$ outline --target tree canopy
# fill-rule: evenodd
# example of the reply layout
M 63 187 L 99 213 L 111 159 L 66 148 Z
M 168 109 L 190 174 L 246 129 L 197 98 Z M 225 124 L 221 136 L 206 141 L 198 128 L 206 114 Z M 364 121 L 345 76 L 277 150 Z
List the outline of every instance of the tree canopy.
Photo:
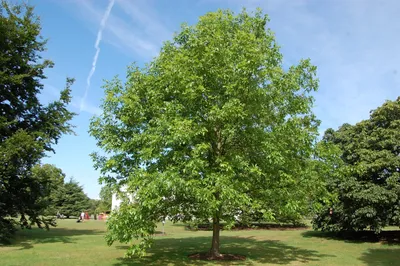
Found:
M 52 147 L 63 134 L 72 132 L 69 122 L 74 114 L 67 110 L 67 105 L 71 102 L 70 89 L 73 80 L 68 79 L 65 90 L 61 91 L 59 100 L 44 105 L 39 102 L 38 95 L 43 88 L 41 81 L 45 78 L 44 69 L 54 66 L 52 62 L 41 57 L 41 53 L 45 50 L 46 41 L 40 36 L 40 22 L 38 17 L 34 15 L 33 7 L 24 4 L 12 6 L 5 1 L 1 1 L 0 12 L 0 147 L 0 241 L 8 240 L 13 230 L 14 217 L 20 216 L 19 222 L 22 228 L 29 228 L 33 224 L 47 227 L 54 222 L 40 217 L 43 211 L 43 205 L 39 203 L 47 188 L 35 174 L 32 169 L 48 151 L 53 151 Z
M 385 226 L 390 225 L 400 226 L 400 98 L 394 101 L 388 101 L 375 110 L 371 111 L 370 118 L 354 125 L 344 124 L 337 130 L 327 129 L 322 142 L 335 144 L 340 148 L 343 164 L 340 168 L 343 178 L 332 179 L 328 184 L 328 189 L 336 193 L 337 197 L 327 203 L 314 221 L 315 228 L 330 231 L 339 231 L 372 229 L 378 232 Z M 333 214 L 328 213 L 330 207 Z
M 270 219 L 283 213 L 296 213 L 301 210 L 308 180 L 304 174 L 317 132 L 318 123 L 311 110 L 313 102 L 311 93 L 317 89 L 316 68 L 307 60 L 301 60 L 298 64 L 285 69 L 282 63 L 282 57 L 273 33 L 267 27 L 268 17 L 260 11 L 253 13 L 242 12 L 238 14 L 222 10 L 203 15 L 195 26 L 183 25 L 181 31 L 170 41 L 165 42 L 158 57 L 142 68 L 134 65 L 128 68 L 127 79 L 125 85 L 117 78 L 106 82 L 102 116 L 92 119 L 90 132 L 97 140 L 100 147 L 110 155 L 93 154 L 96 167 L 100 169 L 107 183 L 127 184 L 128 192 L 135 192 L 137 204 L 124 204 L 109 219 L 107 240 L 110 245 L 115 241 L 128 242 L 136 238 L 141 238 L 140 243 L 129 248 L 128 255 L 143 254 L 144 249 L 149 246 L 156 227 L 156 222 L 167 216 L 174 221 L 188 221 L 195 217 L 213 220 L 213 235 L 210 253 L 211 257 L 219 256 L 219 225 L 221 221 L 232 223 L 245 209 L 259 212 Z

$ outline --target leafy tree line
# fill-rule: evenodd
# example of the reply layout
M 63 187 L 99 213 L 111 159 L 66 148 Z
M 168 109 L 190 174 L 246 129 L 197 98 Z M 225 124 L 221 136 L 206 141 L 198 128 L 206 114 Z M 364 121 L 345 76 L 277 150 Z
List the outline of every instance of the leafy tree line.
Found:
M 82 186 L 72 178 L 66 182 L 64 174 L 61 169 L 49 164 L 45 164 L 43 165 L 35 165 L 32 170 L 36 178 L 40 180 L 46 180 L 46 182 L 42 182 L 42 185 L 47 185 L 48 194 L 44 196 L 40 199 L 41 204 L 45 207 L 43 211 L 43 215 L 48 216 L 54 216 L 58 214 L 64 215 L 67 219 L 71 216 L 78 216 L 82 211 L 86 211 L 90 214 L 96 214 L 102 212 L 109 211 L 111 208 L 111 202 L 112 192 L 109 187 L 102 187 L 100 194 L 100 200 L 91 199 L 85 194 Z
M 370 118 L 354 125 L 344 124 L 337 130 L 329 129 L 325 132 L 322 143 L 338 146 L 341 163 L 336 169 L 336 173 L 340 173 L 340 176 L 327 176 L 327 189 L 336 195 L 319 210 L 317 218 L 313 220 L 315 228 L 328 231 L 357 231 L 367 229 L 378 232 L 388 225 L 400 226 L 400 97 L 393 101 L 388 101 L 378 108 L 371 111 Z
M 66 88 L 61 91 L 59 99 L 46 105 L 40 103 L 38 95 L 43 88 L 42 80 L 46 78 L 44 74 L 45 69 L 53 66 L 53 62 L 42 58 L 41 54 L 45 49 L 46 42 L 40 35 L 41 28 L 39 18 L 33 14 L 33 7 L 25 4 L 17 5 L 12 5 L 2 0 L 0 8 L 0 148 L 0 241 L 6 241 L 15 230 L 16 222 L 23 228 L 29 228 L 33 225 L 47 228 L 54 224 L 54 220 L 42 216 L 46 202 L 45 198 L 49 196 L 50 187 L 47 177 L 38 175 L 33 168 L 47 152 L 54 152 L 53 147 L 63 134 L 72 133 L 72 127 L 69 122 L 75 114 L 67 110 L 67 106 L 71 101 L 70 90 L 73 80 L 67 79 Z M 18 216 L 18 220 L 13 219 Z

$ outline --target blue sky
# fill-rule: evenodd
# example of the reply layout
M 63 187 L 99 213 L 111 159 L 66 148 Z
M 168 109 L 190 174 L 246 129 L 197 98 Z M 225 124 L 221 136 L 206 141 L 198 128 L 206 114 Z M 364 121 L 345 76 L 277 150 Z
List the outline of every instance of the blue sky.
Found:
M 99 107 L 103 95 L 102 82 L 119 74 L 124 79 L 126 67 L 133 62 L 144 64 L 156 56 L 163 41 L 171 39 L 174 32 L 178 31 L 182 22 L 194 24 L 201 15 L 219 8 L 229 8 L 238 12 L 245 6 L 251 11 L 260 6 L 271 18 L 269 26 L 276 34 L 276 39 L 281 46 L 285 65 L 296 64 L 300 58 L 310 58 L 317 67 L 320 84 L 319 90 L 315 95 L 316 101 L 314 110 L 318 118 L 322 121 L 320 132 L 330 127 L 336 128 L 345 122 L 352 123 L 368 118 L 370 110 L 380 106 L 386 99 L 395 100 L 400 94 L 400 50 L 399 46 L 400 36 L 400 1 L 394 0 L 379 1 L 375 0 L 264 0 L 197 0 L 114 0 L 29 0 L 29 3 L 36 6 L 36 13 L 41 17 L 43 37 L 48 38 L 48 49 L 44 55 L 55 62 L 55 67 L 47 71 L 48 79 L 43 81 L 45 85 L 41 98 L 43 102 L 54 100 L 64 85 L 66 76 L 74 77 L 76 81 L 72 89 L 73 99 L 70 109 L 80 114 L 73 119 L 77 136 L 64 136 L 56 147 L 56 154 L 52 154 L 43 162 L 54 164 L 83 185 L 86 193 L 92 198 L 97 198 L 101 187 L 98 183 L 99 173 L 94 170 L 89 154 L 97 149 L 95 141 L 87 134 L 90 118 L 101 111 Z M 99 32 L 102 28 L 102 33 L 99 39 Z M 88 87 L 88 76 L 91 83 Z

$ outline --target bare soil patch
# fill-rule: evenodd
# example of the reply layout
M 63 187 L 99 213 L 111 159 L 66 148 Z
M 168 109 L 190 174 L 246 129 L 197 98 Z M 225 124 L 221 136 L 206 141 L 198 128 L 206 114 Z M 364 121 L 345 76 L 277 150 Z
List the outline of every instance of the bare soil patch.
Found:
M 199 260 L 206 260 L 211 261 L 209 260 L 226 261 L 242 261 L 246 260 L 246 257 L 244 255 L 234 254 L 221 254 L 221 255 L 217 257 L 213 257 L 208 253 L 196 253 L 188 256 L 190 259 Z

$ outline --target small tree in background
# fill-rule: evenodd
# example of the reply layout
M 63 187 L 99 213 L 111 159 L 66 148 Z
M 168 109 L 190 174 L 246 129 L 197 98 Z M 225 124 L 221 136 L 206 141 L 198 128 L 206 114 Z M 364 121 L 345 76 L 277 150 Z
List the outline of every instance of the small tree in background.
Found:
M 62 189 L 57 190 L 57 193 L 55 201 L 55 206 L 59 212 L 69 218 L 69 216 L 78 216 L 82 211 L 86 211 L 90 209 L 90 200 L 88 196 L 84 193 L 83 188 L 77 181 L 71 180 L 63 185 Z
M 330 143 L 339 147 L 341 152 L 342 165 L 339 169 L 344 177 L 334 179 L 328 184 L 327 189 L 334 192 L 337 196 L 331 201 L 326 203 L 313 222 L 315 228 L 327 231 L 355 231 L 369 229 L 378 232 L 384 227 L 390 224 L 400 226 L 400 98 L 394 101 L 388 101 L 375 110 L 371 111 L 370 118 L 354 125 L 344 124 L 337 130 L 329 129 L 325 132 L 323 142 Z M 332 208 L 332 213 L 328 210 Z
M 99 204 L 98 204 L 97 209 L 98 213 L 103 212 L 111 211 L 112 199 L 112 195 L 113 191 L 111 186 L 107 186 L 107 185 L 102 187 L 99 194 L 100 198 Z
M 32 169 L 33 176 L 38 180 L 41 185 L 41 199 L 36 203 L 40 205 L 43 210 L 43 214 L 47 216 L 55 216 L 57 213 L 56 201 L 59 194 L 58 190 L 63 188 L 65 175 L 59 167 L 58 169 L 55 165 L 46 164 L 42 165 L 35 165 Z
M 134 239 L 141 239 L 128 250 L 128 255 L 143 255 L 144 250 L 149 247 L 158 221 L 168 215 L 174 221 L 189 221 L 194 218 L 212 219 L 213 233 L 209 255 L 212 260 L 220 256 L 220 225 L 222 221 L 233 224 L 236 216 L 247 210 L 261 213 L 265 219 L 272 220 L 276 217 L 285 215 L 296 216 L 304 211 L 307 200 L 309 184 L 314 181 L 306 175 L 316 136 L 318 123 L 311 110 L 314 98 L 309 94 L 317 89 L 316 68 L 307 60 L 301 60 L 298 64 L 285 70 L 282 65 L 282 55 L 271 31 L 266 28 L 268 19 L 260 10 L 253 15 L 245 11 L 236 15 L 229 11 L 217 11 L 201 17 L 197 25 L 191 26 L 184 25 L 172 41 L 165 43 L 158 57 L 141 69 L 135 66 L 129 67 L 125 85 L 117 78 L 105 84 L 106 94 L 103 105 L 103 114 L 91 122 L 90 132 L 97 140 L 100 147 L 112 155 L 108 156 L 93 155 L 95 165 L 104 175 L 103 180 L 110 184 L 128 185 L 128 192 L 136 192 L 137 204 L 125 203 L 109 218 L 107 240 L 109 245 L 115 241 L 130 242 Z
M 89 215 L 94 215 L 94 218 L 97 219 L 97 215 L 99 212 L 99 208 L 101 201 L 102 200 L 96 199 L 90 199 L 89 202 L 89 210 L 88 208 Z

